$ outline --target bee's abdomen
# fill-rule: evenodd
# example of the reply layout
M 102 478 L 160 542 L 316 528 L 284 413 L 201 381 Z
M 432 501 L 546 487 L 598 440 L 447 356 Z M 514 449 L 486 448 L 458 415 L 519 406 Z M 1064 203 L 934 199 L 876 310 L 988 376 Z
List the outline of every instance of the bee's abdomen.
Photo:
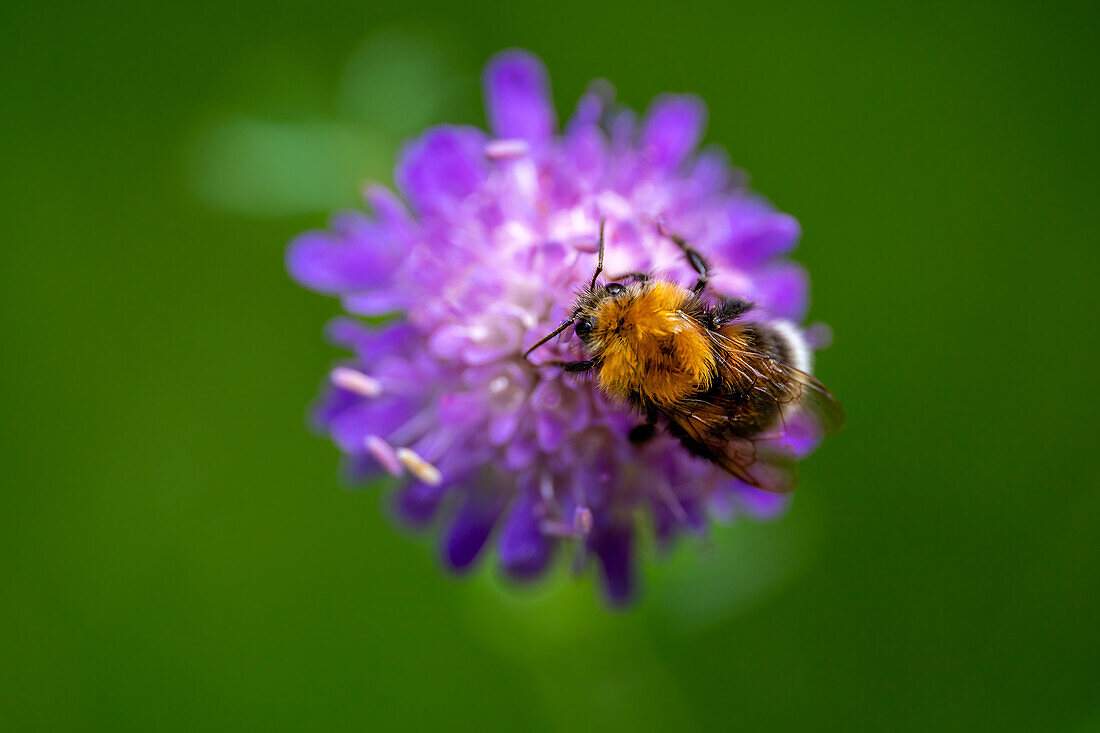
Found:
M 764 324 L 752 324 L 748 329 L 756 348 L 783 363 L 808 374 L 812 371 L 812 352 L 800 330 L 789 321 L 775 321 Z
M 801 334 L 793 324 L 782 322 L 744 324 L 737 328 L 733 338 L 744 346 L 731 357 L 732 366 L 723 385 L 716 385 L 715 389 L 724 390 L 725 394 L 713 394 L 710 399 L 723 399 L 733 407 L 729 428 L 730 434 L 738 437 L 749 438 L 771 427 L 787 404 L 795 400 L 800 391 L 799 383 L 792 368 L 808 372 L 810 366 L 810 350 Z

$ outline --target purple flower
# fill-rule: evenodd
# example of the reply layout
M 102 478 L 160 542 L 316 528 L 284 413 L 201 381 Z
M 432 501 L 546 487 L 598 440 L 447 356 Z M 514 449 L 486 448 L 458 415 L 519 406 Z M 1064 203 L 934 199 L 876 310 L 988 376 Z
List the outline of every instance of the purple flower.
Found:
M 394 175 L 401 197 L 379 186 L 365 192 L 371 214 L 341 213 L 327 230 L 303 233 L 289 248 L 288 268 L 299 284 L 338 297 L 351 316 L 401 315 L 379 328 L 345 316 L 330 324 L 329 337 L 352 355 L 333 370 L 314 419 L 340 448 L 356 478 L 389 472 L 402 482 L 393 498 L 400 517 L 416 526 L 441 520 L 441 559 L 453 571 L 467 570 L 492 544 L 505 574 L 518 580 L 538 577 L 563 550 L 583 562 L 595 557 L 609 602 L 625 604 L 637 591 L 636 523 L 650 520 L 659 543 L 665 546 L 680 534 L 704 532 L 709 518 L 774 517 L 785 511 L 786 500 L 750 487 L 689 454 L 667 435 L 638 448 L 625 437 L 638 418 L 600 394 L 591 382 L 527 363 L 521 353 L 566 316 L 576 286 L 592 276 L 598 222 L 606 218 L 606 272 L 652 271 L 688 286 L 695 280 L 675 245 L 658 232 L 658 220 L 687 238 L 714 263 L 713 290 L 754 300 L 767 316 L 802 321 L 808 303 L 805 271 L 785 258 L 799 239 L 799 223 L 750 193 L 719 150 L 696 151 L 705 126 L 705 106 L 693 96 L 660 96 L 641 119 L 590 91 L 559 134 L 544 66 L 526 51 L 506 51 L 489 62 L 484 79 L 491 134 L 462 125 L 433 127 L 404 147 Z M 579 358 L 568 331 L 538 352 L 541 359 Z

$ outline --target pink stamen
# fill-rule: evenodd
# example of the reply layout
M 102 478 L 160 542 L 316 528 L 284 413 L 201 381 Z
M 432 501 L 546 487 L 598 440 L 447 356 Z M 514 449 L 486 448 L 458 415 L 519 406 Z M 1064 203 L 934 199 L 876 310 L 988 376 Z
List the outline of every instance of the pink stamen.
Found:
M 524 157 L 529 153 L 530 149 L 529 145 L 526 140 L 518 139 L 497 139 L 486 143 L 484 151 L 486 156 L 491 160 L 512 160 Z
M 402 464 L 394 450 L 387 441 L 376 435 L 370 435 L 366 437 L 364 442 L 366 450 L 374 457 L 383 468 L 392 475 L 399 476 L 403 474 L 404 470 Z
M 365 397 L 371 398 L 379 396 L 382 391 L 381 383 L 376 379 L 354 369 L 340 366 L 333 369 L 330 374 L 330 381 L 339 388 L 350 391 Z

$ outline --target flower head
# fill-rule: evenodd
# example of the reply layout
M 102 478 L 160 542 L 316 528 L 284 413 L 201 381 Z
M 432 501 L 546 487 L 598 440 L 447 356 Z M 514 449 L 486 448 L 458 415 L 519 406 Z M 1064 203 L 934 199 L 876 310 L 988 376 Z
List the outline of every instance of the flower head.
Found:
M 354 477 L 391 473 L 401 482 L 393 498 L 400 517 L 417 526 L 441 520 L 441 559 L 456 572 L 470 567 L 491 542 L 505 574 L 520 580 L 540 575 L 563 546 L 598 562 L 607 599 L 619 605 L 633 597 L 636 585 L 635 542 L 637 521 L 651 521 L 659 543 L 704 530 L 709 516 L 727 520 L 738 512 L 763 519 L 783 512 L 785 500 L 745 485 L 663 436 L 640 448 L 626 438 L 639 417 L 601 395 L 591 382 L 528 363 L 521 354 L 566 317 L 576 287 L 592 276 L 599 223 L 606 219 L 606 271 L 651 271 L 689 286 L 695 279 L 676 246 L 660 233 L 665 225 L 689 239 L 713 264 L 712 289 L 752 300 L 769 316 L 801 321 L 807 306 L 807 279 L 802 269 L 785 259 L 799 237 L 799 223 L 750 193 L 719 150 L 696 151 L 705 125 L 705 107 L 693 96 L 661 96 L 642 117 L 612 104 L 600 88 L 586 93 L 560 133 L 544 67 L 526 51 L 507 51 L 492 59 L 483 76 L 491 134 L 468 126 L 433 127 L 404 147 L 394 175 L 400 195 L 372 186 L 364 194 L 371 213 L 339 213 L 328 229 L 299 235 L 288 251 L 288 268 L 298 283 L 339 298 L 350 316 L 401 315 L 378 328 L 346 316 L 331 322 L 327 334 L 351 356 L 332 370 L 314 418 L 347 457 Z M 569 331 L 537 352 L 540 359 L 579 358 Z

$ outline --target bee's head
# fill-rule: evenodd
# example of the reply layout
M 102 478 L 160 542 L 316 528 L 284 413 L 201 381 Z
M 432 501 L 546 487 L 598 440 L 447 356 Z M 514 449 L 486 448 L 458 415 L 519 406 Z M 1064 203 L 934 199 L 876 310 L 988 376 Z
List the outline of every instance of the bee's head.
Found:
M 607 301 L 617 297 L 626 292 L 626 287 L 619 283 L 611 283 L 604 285 L 598 285 L 588 288 L 578 299 L 574 312 L 573 319 L 574 331 L 579 339 L 587 345 L 591 342 L 592 336 L 599 326 L 601 307 Z

